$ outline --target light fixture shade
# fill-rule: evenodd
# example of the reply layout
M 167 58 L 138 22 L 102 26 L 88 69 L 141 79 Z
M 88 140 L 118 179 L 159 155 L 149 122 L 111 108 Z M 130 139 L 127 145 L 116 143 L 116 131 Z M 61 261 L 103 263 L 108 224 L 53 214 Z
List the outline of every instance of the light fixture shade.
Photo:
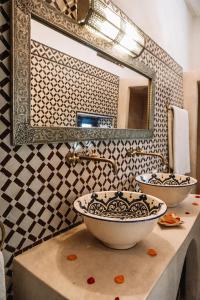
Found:
M 111 5 L 107 4 L 104 0 L 77 0 L 77 20 L 80 24 L 87 25 L 99 32 L 102 35 L 111 42 L 115 44 L 119 50 L 125 52 L 133 57 L 139 56 L 142 52 L 145 46 L 145 38 L 136 26 L 131 22 L 125 21 L 121 15 L 113 10 Z

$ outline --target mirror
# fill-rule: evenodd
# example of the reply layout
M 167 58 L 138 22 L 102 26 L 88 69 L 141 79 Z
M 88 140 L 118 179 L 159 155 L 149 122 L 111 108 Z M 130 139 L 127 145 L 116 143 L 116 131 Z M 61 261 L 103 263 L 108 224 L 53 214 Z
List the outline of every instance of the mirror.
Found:
M 31 126 L 36 127 L 82 127 L 87 128 L 98 127 L 102 128 L 141 129 L 149 129 L 149 124 L 148 119 L 150 98 L 149 91 L 152 80 L 127 67 L 112 62 L 107 58 L 88 47 L 32 19 L 31 22 Z
M 15 19 L 14 24 L 14 32 L 21 30 L 20 41 L 14 34 L 14 52 L 13 57 L 19 62 L 14 67 L 13 94 L 17 96 L 14 100 L 13 119 L 13 144 L 74 141 L 79 140 L 125 138 L 150 138 L 153 134 L 153 121 L 155 78 L 155 73 L 146 66 L 124 54 L 117 53 L 116 49 L 106 49 L 107 45 L 102 49 L 98 44 L 101 38 L 91 42 L 83 40 L 83 34 L 85 39 L 91 38 L 91 31 L 89 35 L 87 29 L 80 26 L 44 1 L 37 2 L 46 10 L 42 12 L 35 4 L 28 12 L 21 6 L 19 11 L 19 3 L 23 4 L 25 0 L 19 0 L 13 7 Z M 26 58 L 29 68 L 20 69 L 20 60 Z M 29 17 L 24 28 L 20 17 L 24 14 Z M 61 19 L 53 19 L 53 26 L 49 24 L 50 18 L 52 23 L 53 14 Z M 57 28 L 67 24 L 75 28 Z M 19 75 L 23 77 L 20 83 L 16 80 Z M 22 43 L 22 31 L 25 38 Z M 26 49 L 16 48 L 17 45 Z M 45 15 L 46 11 L 51 15 Z M 77 33 L 77 29 L 82 31 Z

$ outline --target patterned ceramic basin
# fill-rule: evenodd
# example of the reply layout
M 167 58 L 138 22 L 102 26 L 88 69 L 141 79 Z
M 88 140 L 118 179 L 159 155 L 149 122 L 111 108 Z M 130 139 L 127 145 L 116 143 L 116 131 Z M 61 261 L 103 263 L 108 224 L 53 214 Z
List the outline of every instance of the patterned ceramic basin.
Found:
M 193 187 L 197 182 L 197 180 L 193 178 L 188 176 L 175 174 L 165 173 L 156 173 L 154 174 L 145 174 L 137 176 L 136 180 L 139 184 L 140 188 L 142 192 L 150 194 L 161 199 L 166 203 L 168 207 L 175 207 L 186 198 L 191 191 Z
M 74 206 L 77 212 L 83 215 L 85 224 L 91 233 L 109 247 L 116 249 L 126 249 L 134 246 L 138 242 L 148 235 L 152 230 L 157 221 L 157 219 L 165 213 L 167 208 L 165 203 L 161 200 L 155 197 L 140 193 L 123 191 L 124 192 L 110 191 L 105 191 L 86 195 L 79 198 L 74 202 Z

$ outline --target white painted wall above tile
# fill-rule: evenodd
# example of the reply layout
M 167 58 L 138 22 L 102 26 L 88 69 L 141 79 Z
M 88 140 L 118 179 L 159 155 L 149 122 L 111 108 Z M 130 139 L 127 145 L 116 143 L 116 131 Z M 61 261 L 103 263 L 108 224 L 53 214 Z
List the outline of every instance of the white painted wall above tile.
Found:
M 183 0 L 169 0 L 165 1 L 159 0 L 113 0 L 113 2 L 121 8 L 138 26 L 165 50 L 186 70 L 191 68 L 191 38 L 193 27 L 193 18 L 186 5 Z
M 198 0 L 185 0 L 185 2 L 190 10 L 193 16 L 198 17 L 200 16 L 200 1 Z

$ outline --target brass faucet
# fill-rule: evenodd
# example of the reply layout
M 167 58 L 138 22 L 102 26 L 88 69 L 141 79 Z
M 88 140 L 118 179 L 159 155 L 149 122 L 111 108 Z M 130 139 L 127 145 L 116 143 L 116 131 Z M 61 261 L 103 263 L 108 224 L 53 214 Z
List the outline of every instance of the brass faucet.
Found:
M 69 165 L 71 164 L 75 165 L 74 164 L 79 162 L 83 160 L 91 161 L 106 162 L 109 164 L 111 164 L 113 168 L 115 175 L 117 172 L 117 166 L 115 161 L 114 160 L 103 157 L 98 156 L 96 152 L 94 151 L 90 152 L 68 152 L 67 156 L 66 157 L 66 161 Z
M 137 156 L 141 155 L 159 157 L 161 159 L 162 163 L 162 165 L 166 166 L 167 168 L 168 166 L 168 162 L 161 153 L 147 152 L 146 152 L 142 149 L 138 147 L 136 149 L 132 149 L 132 148 L 128 150 L 127 151 L 127 155 L 130 157 L 135 155 Z

